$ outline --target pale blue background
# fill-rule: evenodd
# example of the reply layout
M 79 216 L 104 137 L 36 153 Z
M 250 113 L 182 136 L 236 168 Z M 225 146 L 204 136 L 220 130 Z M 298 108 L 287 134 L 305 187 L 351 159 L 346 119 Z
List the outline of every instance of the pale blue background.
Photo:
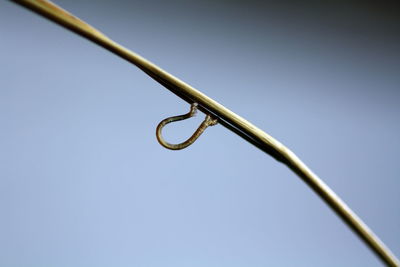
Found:
M 147 266 L 210 266 L 380 266 L 380 262 L 321 200 L 287 168 L 220 125 L 209 129 L 192 147 L 182 151 L 169 151 L 158 145 L 155 136 L 155 126 L 165 117 L 188 112 L 188 105 L 131 65 L 103 49 L 8 1 L 0 3 L 0 266 Z M 247 1 L 76 1 L 58 0 L 58 4 L 94 25 L 117 41 L 144 56 L 249 120 L 287 145 L 348 203 L 396 254 L 400 255 L 400 169 L 399 158 L 400 72 L 399 7 L 389 3 L 379 5 L 331 2 L 309 2 L 304 4 Z M 201 112 L 196 119 L 168 127 L 165 134 L 172 142 L 186 138 L 203 118 Z

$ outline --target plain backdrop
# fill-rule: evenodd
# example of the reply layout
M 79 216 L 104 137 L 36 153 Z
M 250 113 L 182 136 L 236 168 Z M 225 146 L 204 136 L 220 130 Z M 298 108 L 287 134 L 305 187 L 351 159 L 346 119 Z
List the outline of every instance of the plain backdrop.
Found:
M 381 266 L 380 262 L 352 231 L 289 169 L 220 125 L 210 128 L 190 147 L 181 151 L 169 151 L 158 145 L 155 136 L 155 127 L 163 118 L 188 112 L 189 105 L 165 89 L 132 65 L 88 41 L 9 1 L 1 1 L 0 6 L 0 267 L 55 266 L 137 266 L 142 267 L 253 266 Z M 400 18 L 398 5 L 391 2 L 343 1 L 270 2 L 264 1 L 186 1 L 170 0 L 122 1 L 57 0 L 56 3 L 93 25 L 118 42 L 147 58 L 247 119 L 288 146 L 340 196 L 376 233 L 396 254 L 400 255 L 399 117 L 400 113 Z M 165 127 L 165 137 L 172 142 L 178 142 L 189 136 L 203 119 L 205 114 L 199 113 L 196 118 Z

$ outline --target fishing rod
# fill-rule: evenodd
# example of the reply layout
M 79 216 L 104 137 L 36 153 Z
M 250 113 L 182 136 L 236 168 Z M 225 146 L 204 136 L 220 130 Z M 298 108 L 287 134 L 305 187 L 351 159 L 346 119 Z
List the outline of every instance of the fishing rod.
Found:
M 322 198 L 325 202 L 364 242 L 381 260 L 389 266 L 400 266 L 400 262 L 396 257 L 362 220 L 313 172 L 290 150 L 278 141 L 251 123 L 204 94 L 137 54 L 122 46 L 88 24 L 48 0 L 11 0 L 75 32 L 135 65 L 166 88 L 191 105 L 190 110 L 187 114 L 171 117 L 161 121 L 156 130 L 157 140 L 166 148 L 174 150 L 182 149 L 192 144 L 204 131 L 208 126 L 212 126 L 218 123 L 230 130 L 287 166 L 295 173 L 316 193 Z M 165 125 L 172 122 L 190 118 L 196 113 L 197 109 L 206 114 L 206 118 L 192 136 L 184 142 L 179 144 L 169 144 L 162 136 L 162 130 Z

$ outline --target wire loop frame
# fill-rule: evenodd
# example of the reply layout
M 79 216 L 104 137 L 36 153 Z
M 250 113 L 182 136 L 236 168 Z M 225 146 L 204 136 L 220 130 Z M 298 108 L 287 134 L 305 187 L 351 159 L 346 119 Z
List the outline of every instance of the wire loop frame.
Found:
M 194 116 L 197 112 L 197 108 L 198 104 L 197 103 L 193 103 L 190 108 L 190 110 L 188 113 L 181 115 L 170 117 L 163 120 L 159 123 L 156 129 L 156 136 L 159 143 L 164 147 L 171 150 L 180 150 L 185 148 L 189 146 L 194 143 L 197 139 L 205 130 L 209 126 L 213 126 L 217 124 L 217 119 L 212 118 L 211 115 L 207 114 L 205 119 L 193 134 L 193 135 L 183 142 L 178 144 L 173 144 L 166 142 L 162 136 L 162 130 L 164 126 L 172 122 L 184 120 Z

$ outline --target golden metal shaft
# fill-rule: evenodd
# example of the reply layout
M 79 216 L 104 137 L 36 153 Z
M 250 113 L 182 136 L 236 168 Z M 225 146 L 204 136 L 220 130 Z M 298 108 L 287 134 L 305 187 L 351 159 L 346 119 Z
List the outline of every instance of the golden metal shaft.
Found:
M 227 128 L 236 133 L 262 150 L 288 166 L 314 190 L 373 251 L 389 266 L 400 266 L 400 262 L 395 256 L 384 244 L 338 196 L 315 174 L 291 151 L 275 139 L 246 120 L 184 82 L 163 70 L 159 67 L 133 52 L 113 41 L 91 26 L 52 3 L 45 0 L 11 0 L 34 11 L 92 41 L 132 63 L 138 67 L 154 79 L 181 98 L 191 104 L 198 103 L 200 110 L 217 118 L 220 123 Z

